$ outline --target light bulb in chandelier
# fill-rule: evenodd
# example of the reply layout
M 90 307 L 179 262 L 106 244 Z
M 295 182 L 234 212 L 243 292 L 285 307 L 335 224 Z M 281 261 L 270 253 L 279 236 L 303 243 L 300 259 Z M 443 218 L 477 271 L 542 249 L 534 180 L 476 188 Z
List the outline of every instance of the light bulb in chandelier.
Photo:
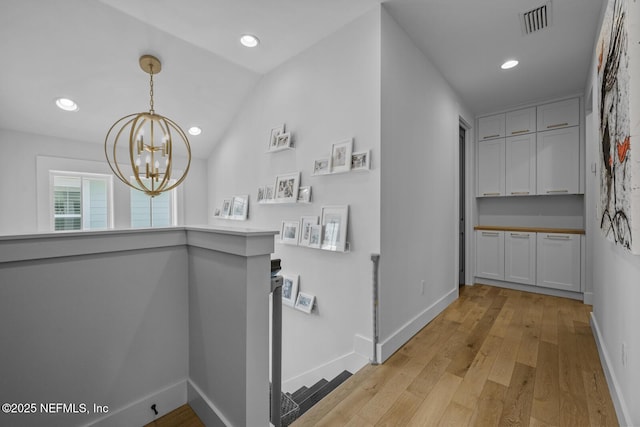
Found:
M 185 132 L 172 120 L 156 113 L 154 109 L 154 96 L 153 76 L 161 71 L 161 62 L 151 55 L 145 55 L 140 58 L 140 67 L 150 75 L 150 110 L 146 112 L 127 115 L 116 121 L 109 130 L 105 139 L 105 154 L 110 167 L 116 176 L 124 183 L 153 197 L 175 188 L 183 182 L 187 175 L 191 161 L 191 149 Z M 174 175 L 179 168 L 183 171 L 178 177 Z M 143 155 L 145 166 L 141 165 Z

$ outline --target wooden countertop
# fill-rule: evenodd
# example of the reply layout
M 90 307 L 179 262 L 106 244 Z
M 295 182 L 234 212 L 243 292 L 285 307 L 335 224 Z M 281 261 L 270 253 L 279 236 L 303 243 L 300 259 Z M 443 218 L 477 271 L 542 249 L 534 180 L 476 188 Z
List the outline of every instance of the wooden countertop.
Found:
M 585 234 L 585 229 L 559 228 L 537 227 L 526 227 L 504 226 L 488 226 L 478 225 L 474 227 L 474 230 L 497 231 L 529 232 L 548 233 L 575 234 Z

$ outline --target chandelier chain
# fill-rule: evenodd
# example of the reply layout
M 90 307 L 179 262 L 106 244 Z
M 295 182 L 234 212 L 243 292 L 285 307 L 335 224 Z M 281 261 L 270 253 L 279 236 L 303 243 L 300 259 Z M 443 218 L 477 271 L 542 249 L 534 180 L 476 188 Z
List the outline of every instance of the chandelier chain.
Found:
M 154 101 L 153 97 L 154 93 L 153 88 L 153 65 L 150 65 L 150 71 L 151 69 L 150 76 L 150 113 L 153 114 L 154 112 Z

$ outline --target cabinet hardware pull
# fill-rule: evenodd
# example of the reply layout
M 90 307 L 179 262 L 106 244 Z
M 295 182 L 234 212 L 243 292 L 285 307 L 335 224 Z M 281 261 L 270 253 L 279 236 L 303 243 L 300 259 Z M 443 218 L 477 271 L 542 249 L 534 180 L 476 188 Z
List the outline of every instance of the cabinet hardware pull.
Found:
M 486 139 L 498 137 L 500 136 L 500 134 L 496 134 L 494 135 L 484 136 L 483 139 Z
M 482 232 L 482 235 L 485 236 L 499 236 L 499 233 L 497 232 Z
M 566 123 L 561 123 L 552 125 L 548 125 L 547 128 L 547 129 L 559 127 L 566 126 L 568 126 L 568 123 L 564 122 Z
M 511 235 L 512 237 L 527 238 L 529 237 L 529 234 L 515 233 L 511 233 Z
M 525 130 L 512 131 L 511 133 L 512 135 L 526 133 L 531 131 L 528 129 Z
M 498 192 L 494 193 L 483 193 L 484 196 L 498 196 L 501 194 Z
M 563 189 L 561 190 L 548 190 L 545 192 L 550 193 L 568 193 L 568 190 L 567 189 Z
M 523 191 L 525 192 L 511 192 L 512 195 L 526 195 L 531 194 L 527 191 Z
M 570 239 L 570 236 L 568 235 L 549 235 L 548 233 L 547 238 L 548 239 L 553 239 L 566 240 Z

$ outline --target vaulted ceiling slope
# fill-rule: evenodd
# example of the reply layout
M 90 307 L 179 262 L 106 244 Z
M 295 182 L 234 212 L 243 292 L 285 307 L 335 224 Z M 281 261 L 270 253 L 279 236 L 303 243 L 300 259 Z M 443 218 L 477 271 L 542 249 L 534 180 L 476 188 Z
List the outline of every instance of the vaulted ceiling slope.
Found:
M 184 128 L 196 124 L 204 128 L 201 136 L 191 138 L 194 155 L 205 159 L 236 115 L 261 76 L 373 8 L 380 0 L 62 0 L 1 0 L 0 9 L 0 127 L 86 142 L 103 143 L 106 132 L 114 121 L 124 115 L 148 110 L 148 76 L 138 67 L 138 56 L 147 53 L 156 54 L 163 63 L 163 70 L 155 79 L 155 106 L 157 112 L 173 119 Z M 547 0 L 389 0 L 384 6 L 440 70 L 471 110 L 480 113 L 525 102 L 583 91 L 603 0 L 553 0 L 553 21 L 551 26 L 537 34 L 522 36 L 517 14 L 541 4 Z M 63 96 L 72 98 L 81 106 L 78 112 L 70 114 L 54 108 L 54 99 Z M 237 40 L 242 33 L 255 33 L 262 42 L 258 49 L 244 49 Z M 498 67 L 508 57 L 518 57 L 521 66 L 507 73 Z

